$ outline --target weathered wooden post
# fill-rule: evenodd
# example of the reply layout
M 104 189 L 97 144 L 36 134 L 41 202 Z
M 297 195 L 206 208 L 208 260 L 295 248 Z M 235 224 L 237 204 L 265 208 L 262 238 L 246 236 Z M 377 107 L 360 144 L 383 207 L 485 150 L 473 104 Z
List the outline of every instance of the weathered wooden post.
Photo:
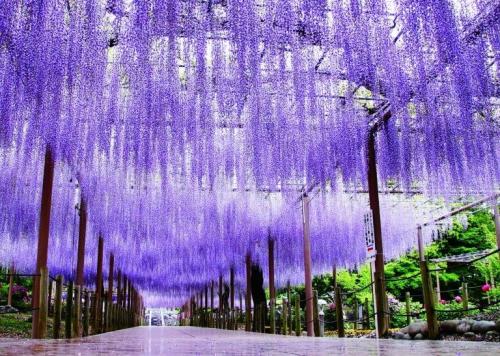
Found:
M 59 274 L 56 278 L 55 304 L 54 309 L 54 314 L 53 337 L 55 339 L 59 339 L 60 337 L 61 320 L 62 312 L 62 295 L 63 277 Z
M 208 285 L 206 285 L 204 290 L 205 294 L 205 307 L 204 311 L 205 327 L 209 327 L 209 320 L 208 303 Z
M 222 275 L 219 275 L 219 281 L 218 288 L 219 292 L 218 294 L 219 298 L 218 315 L 218 320 L 217 325 L 218 323 L 218 328 L 222 329 L 224 328 L 223 311 L 223 300 L 222 296 L 223 292 L 223 284 L 222 286 L 223 280 Z
M 12 300 L 14 281 L 14 277 L 15 271 L 14 264 L 12 264 L 9 270 L 9 283 L 8 292 L 7 305 L 12 305 Z
M 291 292 L 290 281 L 287 281 L 287 299 L 288 315 L 289 321 L 288 319 L 289 331 L 289 335 L 293 335 L 293 329 L 292 310 L 292 305 Z
M 251 331 L 252 327 L 251 303 L 251 258 L 249 252 L 246 256 L 246 282 L 245 305 L 245 331 Z
M 463 309 L 466 311 L 468 311 L 468 284 L 467 282 L 463 282 L 462 285 L 462 297 Z
M 32 293 L 32 337 L 36 339 L 45 338 L 44 330 L 47 328 L 40 323 L 40 291 L 41 285 L 40 281 L 42 268 L 47 268 L 48 246 L 51 208 L 52 193 L 54 172 L 54 161 L 51 150 L 47 145 L 45 153 L 44 171 L 41 202 L 37 252 L 37 258 L 35 274 Z
M 407 324 L 408 326 L 411 322 L 411 301 L 410 292 L 407 291 L 405 294 L 405 298 L 406 314 Z
M 375 143 L 375 131 L 372 130 L 368 135 L 367 146 L 368 186 L 370 207 L 372 212 L 373 220 L 373 227 L 376 253 L 375 260 L 374 283 L 376 306 L 376 315 L 379 337 L 385 336 L 388 332 L 388 318 L 387 301 L 385 277 L 383 244 L 381 222 L 378 186 L 377 169 Z
M 94 333 L 101 333 L 102 317 L 102 293 L 103 289 L 102 282 L 103 255 L 103 240 L 102 236 L 99 236 L 98 243 L 97 273 L 96 280 L 95 304 L 94 321 Z
M 110 253 L 109 265 L 108 282 L 107 305 L 106 331 L 111 331 L 112 329 L 112 314 L 111 310 L 113 302 L 112 299 L 113 294 L 114 272 L 114 254 Z
M 295 296 L 295 332 L 296 336 L 301 336 L 301 328 L 300 301 L 300 297 L 298 293 Z
M 211 281 L 210 294 L 211 294 L 210 299 L 210 327 L 212 328 L 216 327 L 214 325 L 214 282 L 213 280 Z
M 439 303 L 441 299 L 440 278 L 439 280 L 439 271 L 436 270 L 436 277 L 435 275 L 436 281 L 436 303 Z
M 230 314 L 229 318 L 230 322 L 230 326 L 229 329 L 231 330 L 235 330 L 236 321 L 235 318 L 235 301 L 234 278 L 235 276 L 234 267 L 231 267 L 230 270 Z
M 85 291 L 84 302 L 83 324 L 83 336 L 89 336 L 89 324 L 90 298 L 89 294 L 91 293 L 89 291 Z
M 269 281 L 270 303 L 269 301 L 270 309 L 270 333 L 274 335 L 276 331 L 275 308 L 275 301 L 276 297 L 275 292 L 274 273 L 274 240 L 269 235 L 268 240 L 268 253 L 269 275 Z
M 74 287 L 73 281 L 69 281 L 67 289 L 66 307 L 65 318 L 65 338 L 69 339 L 72 338 L 72 329 L 73 309 L 73 302 L 74 292 L 73 285 Z
M 368 298 L 365 298 L 364 304 L 365 318 L 365 323 L 364 327 L 365 329 L 369 329 L 370 327 L 370 322 L 369 307 L 369 303 Z
M 428 265 L 425 257 L 422 233 L 422 227 L 418 225 L 417 231 L 420 266 L 421 276 L 425 308 L 426 312 L 428 329 L 429 339 L 433 340 L 438 338 L 439 334 L 436 312 L 435 312 L 433 292 L 432 291 L 432 282 L 430 277 L 430 273 L 428 269 Z
M 48 284 L 49 276 L 48 271 L 46 267 L 42 267 L 40 271 L 40 285 L 39 318 L 40 337 L 45 339 L 47 332 L 48 307 Z
M 287 335 L 288 333 L 288 301 L 283 300 L 282 303 L 282 311 L 283 309 L 282 318 L 282 331 L 283 335 Z
M 75 295 L 75 305 L 74 310 L 75 314 L 74 321 L 74 334 L 78 337 L 82 335 L 81 318 L 81 292 L 83 287 L 84 281 L 84 265 L 85 251 L 86 235 L 87 213 L 85 199 L 81 198 L 79 213 L 80 217 L 79 228 L 79 234 L 78 245 L 76 274 Z
M 314 336 L 313 304 L 312 278 L 311 255 L 309 220 L 309 209 L 310 199 L 305 191 L 302 196 L 303 229 L 304 264 L 305 282 L 305 323 L 307 332 L 307 336 L 311 337 Z
M 345 330 L 344 325 L 343 310 L 342 301 L 341 288 L 337 285 L 335 289 L 335 301 L 336 319 L 338 335 L 338 337 L 345 337 Z
M 314 329 L 314 335 L 319 338 L 320 334 L 319 313 L 318 306 L 318 294 L 316 290 L 314 290 L 313 293 L 313 309 Z
M 358 329 L 359 311 L 359 306 L 357 298 L 355 298 L 354 303 L 354 308 L 353 313 L 354 319 L 354 323 L 353 327 L 355 331 L 356 330 Z

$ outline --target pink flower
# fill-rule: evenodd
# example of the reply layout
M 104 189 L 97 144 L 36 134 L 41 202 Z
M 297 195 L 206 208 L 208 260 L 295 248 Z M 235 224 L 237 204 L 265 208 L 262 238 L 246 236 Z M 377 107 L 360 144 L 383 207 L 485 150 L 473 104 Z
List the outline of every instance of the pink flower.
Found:
M 462 300 L 461 296 L 455 296 L 454 300 L 458 303 L 462 302 Z
M 446 300 L 442 299 L 438 302 L 441 304 L 446 304 L 447 303 Z
M 483 292 L 487 292 L 491 290 L 491 286 L 487 283 L 485 283 L 481 288 Z
M 334 310 L 336 306 L 335 307 L 335 303 L 330 303 L 329 305 L 329 309 L 332 310 Z

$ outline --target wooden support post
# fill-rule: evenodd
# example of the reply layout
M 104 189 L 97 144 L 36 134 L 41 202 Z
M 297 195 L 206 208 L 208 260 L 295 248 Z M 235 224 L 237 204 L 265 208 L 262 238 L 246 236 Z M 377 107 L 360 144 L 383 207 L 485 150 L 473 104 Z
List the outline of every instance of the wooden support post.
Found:
M 246 254 L 246 282 L 245 305 L 245 331 L 248 331 L 247 332 L 252 330 L 252 326 L 251 303 L 251 259 L 250 254 Z
M 40 338 L 45 338 L 47 334 L 48 305 L 48 284 L 49 276 L 47 268 L 43 267 L 40 271 L 40 290 L 39 313 L 39 322 Z
M 55 304 L 54 309 L 54 313 L 53 336 L 54 339 L 59 339 L 60 337 L 61 326 L 62 308 L 62 297 L 63 277 L 59 274 L 56 278 Z
M 353 314 L 354 318 L 353 329 L 356 330 L 358 329 L 359 313 L 359 305 L 358 300 L 359 299 L 355 298 L 354 303 Z
M 312 277 L 310 236 L 309 223 L 309 209 L 310 199 L 305 192 L 302 197 L 303 227 L 303 239 L 304 261 L 305 285 L 305 323 L 307 332 L 307 336 L 311 337 L 314 336 L 313 304 Z
M 66 307 L 65 318 L 65 338 L 69 339 L 72 338 L 72 329 L 73 309 L 73 304 L 74 292 L 73 285 L 74 287 L 73 281 L 69 281 L 67 289 Z
M 499 249 L 500 250 L 500 215 L 498 206 L 497 202 L 497 198 L 495 197 L 492 202 L 493 211 L 495 223 L 496 238 L 497 244 L 497 249 Z M 499 258 L 500 256 L 500 251 L 499 252 Z
M 219 299 L 218 318 L 218 328 L 222 329 L 224 328 L 223 309 L 224 309 L 223 302 L 222 293 L 223 295 L 223 280 L 222 275 L 219 275 L 219 282 L 218 286 L 219 290 L 218 296 L 219 294 Z
M 411 321 L 411 299 L 410 292 L 407 291 L 405 294 L 405 301 L 406 313 L 407 325 L 410 325 Z
M 12 264 L 9 270 L 9 283 L 8 292 L 7 305 L 11 306 L 12 304 L 12 299 L 14 283 L 14 279 L 15 269 L 13 264 Z
M 230 326 L 229 329 L 234 330 L 235 330 L 236 321 L 235 318 L 235 292 L 234 287 L 235 289 L 234 282 L 235 273 L 234 271 L 234 267 L 231 267 L 230 270 L 230 314 L 229 318 L 230 322 Z
M 318 294 L 316 290 L 314 290 L 313 293 L 313 309 L 314 329 L 314 335 L 317 337 L 321 336 L 320 333 L 319 315 L 318 304 Z
M 436 295 L 437 301 L 435 302 L 439 303 L 441 299 L 440 281 L 439 278 L 439 271 L 436 271 Z
M 208 285 L 206 285 L 204 290 L 205 294 L 205 306 L 204 310 L 205 320 L 205 327 L 209 327 L 209 319 L 208 302 Z
M 282 303 L 282 311 L 283 309 L 282 318 L 282 331 L 283 335 L 287 335 L 288 333 L 288 305 L 289 301 L 287 300 L 283 300 Z
M 274 240 L 269 235 L 268 242 L 268 254 L 269 276 L 269 281 L 270 303 L 269 301 L 270 307 L 270 333 L 274 335 L 276 331 L 275 308 L 275 301 L 276 297 L 275 292 L 274 273 L 275 275 L 274 268 Z
M 120 306 L 121 306 L 121 294 L 122 296 L 121 289 L 121 282 L 122 274 L 121 276 L 121 271 L 119 268 L 117 275 L 117 305 Z
M 40 277 L 42 268 L 47 268 L 48 248 L 51 207 L 52 194 L 54 171 L 54 161 L 51 150 L 47 146 L 45 154 L 44 171 L 41 202 L 39 226 L 36 267 L 32 295 L 32 338 L 37 339 L 43 338 L 43 327 L 40 322 Z
M 439 334 L 436 312 L 435 313 L 434 299 L 432 289 L 432 283 L 430 273 L 428 269 L 428 265 L 425 257 L 423 241 L 422 234 L 422 227 L 418 225 L 417 231 L 420 266 L 423 292 L 424 302 L 426 312 L 428 329 L 429 339 L 434 340 L 438 338 Z
M 81 312 L 81 292 L 83 287 L 84 281 L 84 266 L 85 250 L 86 236 L 87 214 L 86 203 L 82 196 L 80 203 L 79 216 L 80 216 L 79 227 L 79 234 L 77 256 L 76 279 L 76 283 L 75 287 L 76 293 L 75 303 L 74 334 L 78 337 L 82 335 Z
M 113 253 L 110 253 L 109 265 L 108 282 L 107 309 L 106 328 L 107 332 L 112 330 L 112 315 L 111 311 L 112 305 L 113 287 L 114 279 L 114 257 Z
M 48 316 L 51 316 L 52 310 L 51 311 L 52 307 L 51 306 L 52 302 L 53 286 L 53 282 L 49 275 L 48 290 Z
M 102 322 L 102 295 L 103 291 L 102 282 L 103 255 L 103 240 L 102 236 L 99 236 L 98 243 L 97 273 L 96 280 L 95 306 L 94 318 L 94 333 L 99 333 L 103 330 L 101 328 Z
M 288 304 L 287 302 L 288 310 L 288 315 L 289 321 L 288 319 L 289 327 L 289 335 L 292 335 L 293 333 L 293 329 L 292 310 L 292 305 L 291 292 L 290 281 L 287 281 L 287 296 Z
M 345 337 L 345 332 L 343 314 L 342 295 L 342 291 L 340 287 L 336 285 L 335 292 L 335 302 L 336 320 L 338 335 L 338 337 Z
M 295 332 L 296 336 L 301 336 L 301 320 L 300 301 L 300 297 L 298 293 L 295 296 Z
M 369 306 L 369 302 L 368 298 L 365 298 L 364 305 L 364 314 L 365 312 L 364 321 L 365 319 L 364 328 L 366 329 L 370 329 L 370 318 L 369 311 L 370 313 Z
M 463 282 L 462 285 L 462 297 L 463 309 L 466 311 L 468 311 L 468 284 L 467 282 Z
M 210 292 L 210 327 L 213 328 L 214 326 L 214 282 L 212 279 L 211 283 Z
M 378 187 L 377 169 L 375 143 L 375 133 L 370 131 L 367 142 L 368 178 L 368 186 L 370 207 L 373 215 L 373 224 L 376 255 L 375 259 L 374 286 L 376 297 L 376 306 L 377 314 L 376 314 L 378 329 L 378 336 L 381 337 L 387 335 L 389 326 L 388 323 L 388 315 L 384 265 L 383 241 L 382 236 L 379 198 Z
M 83 336 L 89 336 L 89 324 L 90 304 L 90 293 L 89 291 L 85 291 L 84 298 L 84 302 L 83 321 Z

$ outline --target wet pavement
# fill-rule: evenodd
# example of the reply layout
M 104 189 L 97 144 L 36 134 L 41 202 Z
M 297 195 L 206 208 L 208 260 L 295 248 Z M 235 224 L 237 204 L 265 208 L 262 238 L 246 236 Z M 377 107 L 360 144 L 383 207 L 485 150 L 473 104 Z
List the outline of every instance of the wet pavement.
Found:
M 191 327 L 137 327 L 94 336 L 83 339 L 63 340 L 30 340 L 0 339 L 0 355 L 30 355 L 35 354 L 58 355 L 102 355 L 106 354 L 127 355 L 149 354 L 154 355 L 312 355 L 399 355 L 403 356 L 414 355 L 500 355 L 500 343 L 474 342 L 426 341 L 320 338 L 281 336 Z

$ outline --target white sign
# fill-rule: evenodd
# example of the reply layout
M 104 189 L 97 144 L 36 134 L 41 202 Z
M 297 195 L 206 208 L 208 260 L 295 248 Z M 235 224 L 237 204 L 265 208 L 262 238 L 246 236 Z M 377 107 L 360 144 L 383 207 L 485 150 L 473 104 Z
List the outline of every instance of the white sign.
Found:
M 375 239 L 374 234 L 373 219 L 373 215 L 371 209 L 370 210 L 370 211 L 364 214 L 364 232 L 368 258 L 374 257 L 376 253 L 375 246 Z

